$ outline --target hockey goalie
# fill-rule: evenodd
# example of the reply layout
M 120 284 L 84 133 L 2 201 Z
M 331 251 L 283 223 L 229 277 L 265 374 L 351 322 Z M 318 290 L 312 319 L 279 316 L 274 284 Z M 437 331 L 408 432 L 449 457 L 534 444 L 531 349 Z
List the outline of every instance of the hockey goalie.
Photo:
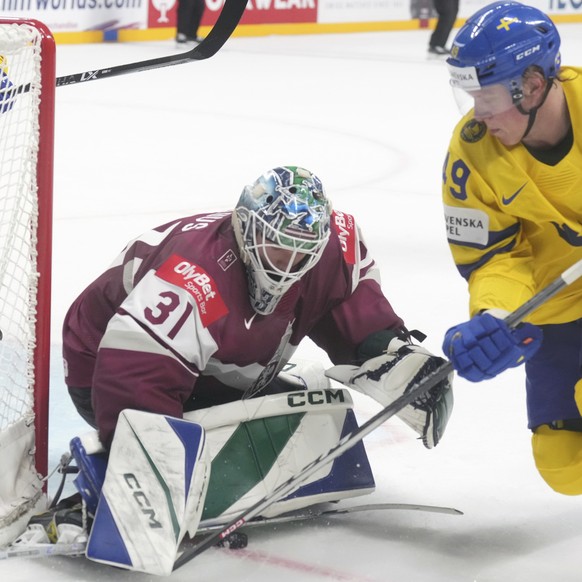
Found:
M 444 361 L 412 341 L 422 339 L 418 332 L 409 332 L 381 290 L 379 273 L 353 217 L 333 209 L 318 177 L 301 167 L 285 166 L 272 169 L 244 189 L 233 212 L 192 215 L 158 227 L 131 241 L 108 269 L 85 289 L 69 309 L 62 329 L 68 391 L 79 413 L 96 431 L 73 439 L 70 446 L 79 471 L 76 482 L 86 519 L 79 518 L 79 507 L 59 506 L 29 527 L 19 542 L 24 544 L 32 529 L 58 543 L 65 536 L 88 534 L 87 558 L 119 567 L 161 575 L 170 574 L 184 537 L 193 537 L 202 524 L 224 524 L 287 481 L 357 428 L 350 392 L 353 388 L 387 406 Z M 266 517 L 316 504 L 370 493 L 376 486 L 362 441 L 299 486 L 294 492 L 265 509 Z M 398 413 L 429 449 L 437 445 L 443 434 L 453 405 L 451 376 Z M 324 350 L 334 366 L 325 374 L 321 364 L 290 364 L 299 343 L 307 337 Z M 343 384 L 332 386 L 329 377 Z

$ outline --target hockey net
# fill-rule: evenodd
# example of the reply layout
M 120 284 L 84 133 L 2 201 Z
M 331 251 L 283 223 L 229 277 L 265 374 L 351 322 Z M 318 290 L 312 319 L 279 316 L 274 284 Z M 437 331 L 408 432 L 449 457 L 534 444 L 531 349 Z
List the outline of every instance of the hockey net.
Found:
M 0 19 L 0 354 L 0 546 L 10 542 L 23 530 L 31 513 L 43 508 L 45 501 L 42 476 L 47 474 L 49 360 L 50 350 L 50 283 L 55 63 L 55 44 L 49 30 L 38 21 L 21 19 Z

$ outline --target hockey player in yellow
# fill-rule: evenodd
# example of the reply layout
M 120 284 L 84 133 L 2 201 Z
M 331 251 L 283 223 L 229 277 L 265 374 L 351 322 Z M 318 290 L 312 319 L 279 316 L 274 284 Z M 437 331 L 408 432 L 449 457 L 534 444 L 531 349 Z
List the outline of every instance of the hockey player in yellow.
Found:
M 472 107 L 455 129 L 443 169 L 443 193 L 448 241 L 458 270 L 469 283 L 471 319 L 448 330 L 442 347 L 461 376 L 475 382 L 493 377 L 507 368 L 526 362 L 528 425 L 533 432 L 532 444 L 535 463 L 542 477 L 556 492 L 573 495 L 582 494 L 582 282 L 575 283 L 542 306 L 520 327 L 511 331 L 502 319 L 582 257 L 582 68 L 560 67 L 560 35 L 552 22 L 541 10 L 515 2 L 496 2 L 476 12 L 458 32 L 447 63 L 454 92 Z

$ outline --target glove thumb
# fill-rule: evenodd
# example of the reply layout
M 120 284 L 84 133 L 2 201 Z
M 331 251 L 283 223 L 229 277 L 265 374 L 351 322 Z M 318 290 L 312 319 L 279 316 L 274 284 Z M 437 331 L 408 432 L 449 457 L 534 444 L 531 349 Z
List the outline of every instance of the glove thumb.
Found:
M 345 385 L 350 385 L 354 374 L 360 369 L 356 366 L 348 365 L 337 365 L 330 368 L 325 371 L 325 376 L 333 380 L 335 380 Z

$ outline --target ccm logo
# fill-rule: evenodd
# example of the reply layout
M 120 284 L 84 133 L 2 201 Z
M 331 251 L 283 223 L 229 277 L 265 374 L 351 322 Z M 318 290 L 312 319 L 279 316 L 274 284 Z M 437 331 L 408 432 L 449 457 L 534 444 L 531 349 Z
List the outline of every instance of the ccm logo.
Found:
M 541 50 L 541 45 L 537 45 L 524 51 L 523 52 L 516 55 L 516 61 L 518 61 L 524 58 L 532 55 Z
M 142 490 L 137 478 L 133 473 L 125 473 L 123 477 L 130 490 L 132 490 L 133 497 L 141 511 L 147 518 L 149 527 L 153 529 L 156 528 L 163 528 L 162 524 L 156 519 L 155 511 L 152 507 L 150 502 L 144 491 Z
M 324 389 L 326 390 L 303 391 L 301 392 L 289 393 L 287 397 L 288 406 L 293 407 L 302 407 L 308 405 L 314 405 L 329 404 L 333 402 L 341 403 L 345 403 L 345 396 L 343 390 L 338 390 Z

